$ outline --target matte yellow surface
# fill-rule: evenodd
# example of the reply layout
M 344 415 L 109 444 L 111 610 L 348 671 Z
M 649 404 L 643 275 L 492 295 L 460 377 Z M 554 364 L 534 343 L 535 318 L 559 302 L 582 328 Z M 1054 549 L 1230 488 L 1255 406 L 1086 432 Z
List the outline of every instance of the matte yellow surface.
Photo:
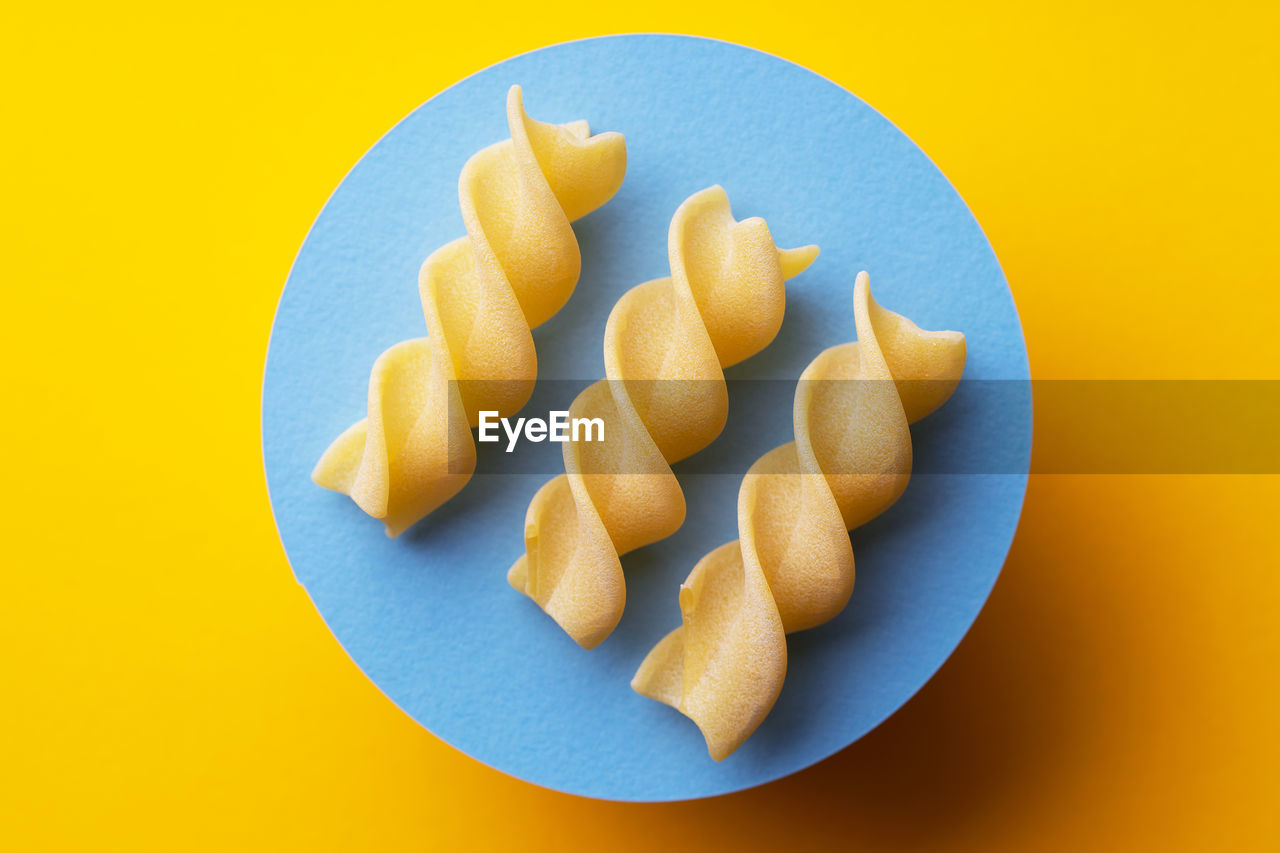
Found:
M 807 268 L 819 253 L 816 245 L 784 250 L 777 247 L 763 218 L 734 219 L 726 191 L 717 184 L 693 194 L 676 208 L 669 227 L 668 248 L 671 276 L 637 285 L 622 295 L 609 314 L 604 337 L 605 378 L 589 386 L 571 403 L 570 417 L 602 422 L 603 440 L 566 442 L 562 447 L 566 473 L 553 478 L 536 493 L 527 510 L 524 533 L 526 551 L 508 571 L 509 583 L 535 601 L 583 648 L 594 648 L 616 628 L 625 607 L 625 581 L 619 555 L 670 536 L 683 525 L 686 508 L 683 493 L 669 466 L 707 447 L 723 431 L 730 410 L 723 369 L 760 352 L 775 338 L 785 316 L 785 282 Z
M 331 189 L 380 134 L 436 90 L 500 58 L 558 40 L 626 29 L 698 32 L 743 42 L 799 61 L 853 89 L 919 142 L 965 197 L 996 249 L 1017 299 L 1037 377 L 1280 377 L 1276 342 L 1280 109 L 1279 12 L 1273 3 L 974 3 L 955 4 L 834 3 L 487 4 L 483 16 L 464 4 L 10 4 L 0 16 L 0 67 L 5 85 L 0 201 L 5 472 L 0 617 L 5 679 L 0 710 L 0 847 L 15 849 L 421 850 L 433 844 L 494 849 L 527 842 L 549 849 L 694 849 L 712 842 L 770 851 L 826 842 L 860 850 L 1274 850 L 1279 832 L 1280 703 L 1278 477 L 1034 477 L 1009 563 L 984 613 L 950 662 L 903 710 L 855 746 L 808 771 L 765 788 L 704 802 L 649 807 L 590 802 L 529 787 L 462 757 L 392 707 L 344 655 L 290 574 L 270 518 L 260 459 L 259 398 L 267 336 L 279 291 L 298 246 Z M 1036 417 L 1037 436 L 1072 427 L 1065 417 Z
M 737 499 L 739 539 L 718 547 L 698 562 L 678 590 L 682 624 L 659 641 L 643 660 L 631 683 L 636 692 L 677 708 L 700 727 L 712 758 L 720 762 L 749 738 L 771 710 L 782 689 L 787 667 L 786 634 L 818 626 L 837 616 L 854 592 L 855 562 L 848 531 L 884 512 L 903 494 L 912 472 L 913 450 L 909 425 L 933 412 L 949 398 L 960 382 L 966 358 L 966 341 L 962 332 L 922 330 L 907 318 L 879 306 L 872 297 L 868 272 L 857 274 L 851 312 L 857 340 L 823 350 L 800 374 L 792 413 L 795 440 L 767 452 L 746 470 Z
M 478 425 L 480 410 L 510 417 L 528 401 L 537 378 L 537 359 L 531 331 L 555 314 L 573 294 L 580 272 L 582 257 L 570 223 L 606 203 L 620 188 L 627 165 L 623 135 L 612 131 L 591 136 L 585 119 L 562 126 L 535 121 L 524 110 L 521 87 L 513 85 L 508 92 L 506 108 L 511 137 L 475 153 L 463 166 L 459 181 L 459 201 L 467 234 L 433 251 L 421 265 L 419 289 L 429 336 L 395 344 L 376 359 L 369 382 L 367 415 L 335 439 L 315 466 L 312 477 L 318 485 L 349 495 L 364 512 L 383 521 L 388 536 L 395 537 L 458 493 L 470 479 L 476 463 L 471 427 Z

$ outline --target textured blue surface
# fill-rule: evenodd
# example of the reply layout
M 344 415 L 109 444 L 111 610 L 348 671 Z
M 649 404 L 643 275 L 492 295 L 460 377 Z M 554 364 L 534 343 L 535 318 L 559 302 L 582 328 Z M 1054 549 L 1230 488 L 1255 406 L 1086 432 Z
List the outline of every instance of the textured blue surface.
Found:
M 857 270 L 869 269 L 877 300 L 928 328 L 954 328 L 968 335 L 968 379 L 1026 379 L 1027 359 L 1014 303 L 990 246 L 957 193 L 912 141 L 859 99 L 803 68 L 746 48 L 682 36 L 626 36 L 569 43 L 517 57 L 467 79 L 424 104 L 379 141 L 334 192 L 297 257 L 275 319 L 264 382 L 262 441 L 275 519 L 294 571 L 345 650 L 389 697 L 431 732 L 478 760 L 536 784 L 588 796 L 640 800 L 693 798 L 739 790 L 804 768 L 853 742 L 898 709 L 943 663 L 975 619 L 999 573 L 1018 520 L 1027 480 L 1022 473 L 917 476 L 892 510 L 852 534 L 859 576 L 849 608 L 826 626 L 791 637 L 787 682 L 775 710 L 746 745 L 722 764 L 710 761 L 697 728 L 679 713 L 631 692 L 628 681 L 651 645 L 678 623 L 677 586 L 704 552 L 736 537 L 736 475 L 684 473 L 689 518 L 676 536 L 623 558 L 628 581 L 628 610 L 614 634 L 594 652 L 582 651 L 531 602 L 506 585 L 505 570 L 522 551 L 523 513 L 546 475 L 485 475 L 407 535 L 392 541 L 345 497 L 312 485 L 309 471 L 330 440 L 364 413 L 368 369 L 387 345 L 426 333 L 416 288 L 416 269 L 431 250 L 464 233 L 455 195 L 459 168 L 479 148 L 506 137 L 504 98 L 509 84 L 522 83 L 531 115 L 551 122 L 588 118 L 594 131 L 623 131 L 630 155 L 626 183 L 612 202 L 577 224 L 584 274 L 569 305 L 535 333 L 541 378 L 590 379 L 603 375 L 602 336 L 609 309 L 626 288 L 666 273 L 668 219 L 685 196 L 716 182 L 727 188 L 736 216 L 764 215 L 781 246 L 818 242 L 823 252 L 813 268 L 789 285 L 786 318 L 777 340 L 760 355 L 728 371 L 729 377 L 795 379 L 818 351 L 855 337 L 850 295 Z M 1030 453 L 1030 405 L 1024 397 L 981 394 L 964 385 L 950 403 L 915 429 L 918 454 L 967 460 L 958 469 L 1025 472 Z M 712 451 L 729 461 L 716 469 L 745 471 L 759 449 L 791 440 L 787 420 L 733 406 L 729 426 Z M 552 383 L 563 400 L 536 399 L 525 414 L 568 407 L 570 383 Z M 990 469 L 971 463 L 986 448 L 1000 448 L 1006 460 Z

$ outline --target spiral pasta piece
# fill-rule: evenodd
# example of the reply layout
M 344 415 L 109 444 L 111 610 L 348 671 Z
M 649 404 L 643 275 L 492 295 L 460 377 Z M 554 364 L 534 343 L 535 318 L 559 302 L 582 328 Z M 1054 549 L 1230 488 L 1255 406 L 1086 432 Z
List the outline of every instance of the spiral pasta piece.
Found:
M 606 325 L 604 352 L 607 378 L 587 387 L 570 406 L 571 418 L 600 418 L 606 426 L 604 441 L 569 441 L 562 446 L 566 472 L 550 481 L 535 496 L 526 514 L 525 551 L 507 573 L 511 585 L 533 599 L 583 648 L 596 647 L 617 625 L 625 605 L 625 584 L 619 556 L 673 534 L 685 520 L 684 496 L 669 465 L 705 448 L 720 434 L 727 420 L 728 397 L 722 369 L 758 353 L 777 336 L 785 304 L 784 281 L 805 270 L 819 252 L 815 246 L 779 251 L 763 218 L 734 220 L 725 190 L 715 185 L 688 198 L 674 214 L 667 239 L 672 277 L 649 281 L 628 291 L 613 308 Z
M 626 168 L 625 140 L 614 131 L 591 136 L 585 120 L 556 126 L 534 120 L 524 111 L 520 86 L 512 86 L 507 97 L 507 116 L 511 137 L 477 152 L 464 164 L 459 181 L 459 199 L 467 235 L 433 251 L 421 268 L 418 285 L 430 336 L 395 344 L 376 360 L 369 384 L 367 417 L 346 430 L 328 447 L 311 475 L 316 484 L 349 495 L 362 510 L 384 522 L 388 536 L 395 537 L 457 493 L 470 480 L 476 464 L 472 430 L 482 409 L 507 417 L 525 405 L 536 381 L 537 361 L 531 331 L 555 314 L 571 296 L 579 276 L 582 257 L 570 223 L 604 204 L 619 190 Z
M 717 548 L 699 562 L 679 590 L 682 625 L 659 642 L 642 663 L 631 684 L 637 692 L 675 707 L 700 726 L 712 758 L 721 761 L 741 745 L 766 717 L 781 691 L 787 664 L 785 634 L 819 625 L 839 614 L 851 596 L 854 579 L 854 557 L 848 531 L 879 515 L 900 497 L 911 475 L 912 447 L 908 425 L 940 407 L 956 389 L 965 365 L 966 345 L 962 333 L 923 331 L 909 320 L 874 303 L 866 272 L 858 274 L 853 295 L 858 340 L 825 350 L 804 370 L 794 398 L 794 442 L 770 451 L 751 466 L 741 485 L 738 502 L 739 540 Z

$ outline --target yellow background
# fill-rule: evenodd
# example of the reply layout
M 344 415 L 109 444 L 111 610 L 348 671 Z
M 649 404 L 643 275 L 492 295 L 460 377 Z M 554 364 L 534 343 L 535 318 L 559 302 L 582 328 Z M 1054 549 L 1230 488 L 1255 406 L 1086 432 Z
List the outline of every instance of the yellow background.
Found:
M 397 711 L 345 656 L 291 576 L 272 524 L 260 462 L 258 393 L 272 312 L 294 254 L 326 197 L 360 155 L 401 116 L 460 77 L 518 52 L 570 38 L 630 30 L 687 31 L 742 42 L 800 62 L 857 92 L 916 140 L 958 187 L 992 240 L 1017 298 L 1037 378 L 1278 377 L 1278 17 L 1274 3 L 1025 4 L 683 3 L 379 3 L 11 4 L 0 15 L 0 71 L 4 80 L 0 223 L 3 244 L 4 540 L 0 627 L 5 659 L 0 707 L 0 848 L 325 849 L 532 846 L 554 849 L 692 849 L 711 843 L 765 850 L 823 841 L 865 849 L 1276 849 L 1280 842 L 1279 477 L 1034 477 L 1007 569 L 971 634 L 935 680 L 877 732 L 814 769 L 760 789 L 704 802 L 639 806 L 582 800 L 519 783 L 458 754 Z

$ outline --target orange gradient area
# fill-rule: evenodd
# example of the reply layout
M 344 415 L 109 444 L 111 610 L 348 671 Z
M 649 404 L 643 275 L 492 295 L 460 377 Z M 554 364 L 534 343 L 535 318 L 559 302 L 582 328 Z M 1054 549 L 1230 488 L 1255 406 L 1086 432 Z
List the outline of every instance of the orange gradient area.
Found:
M 470 760 L 425 732 L 387 701 L 342 652 L 290 572 L 272 523 L 261 467 L 258 410 L 263 361 L 274 307 L 295 252 L 325 199 L 350 166 L 393 122 L 458 78 L 521 51 L 568 39 L 618 31 L 685 31 L 742 42 L 798 61 L 855 91 L 917 141 L 963 194 L 991 240 L 1017 298 L 1036 379 L 1277 379 L 1280 138 L 1280 11 L 1254 2 L 1025 5 L 981 0 L 963 5 L 683 3 L 460 6 L 311 4 L 266 8 L 232 1 L 218 6 L 39 4 L 5 9 L 0 36 L 7 119 L 0 176 L 0 248 L 8 266 L 1 327 L 6 463 L 0 640 L 6 653 L 0 719 L 0 849 L 600 849 L 838 849 L 981 850 L 1274 850 L 1280 845 L 1279 476 L 1034 476 L 1007 569 L 971 633 L 935 679 L 880 729 L 817 767 L 760 789 L 692 804 L 630 805 L 583 800 L 531 787 Z M 1121 431 L 1099 410 L 1083 419 L 1102 459 Z M 1070 416 L 1036 416 L 1037 445 L 1052 447 Z

